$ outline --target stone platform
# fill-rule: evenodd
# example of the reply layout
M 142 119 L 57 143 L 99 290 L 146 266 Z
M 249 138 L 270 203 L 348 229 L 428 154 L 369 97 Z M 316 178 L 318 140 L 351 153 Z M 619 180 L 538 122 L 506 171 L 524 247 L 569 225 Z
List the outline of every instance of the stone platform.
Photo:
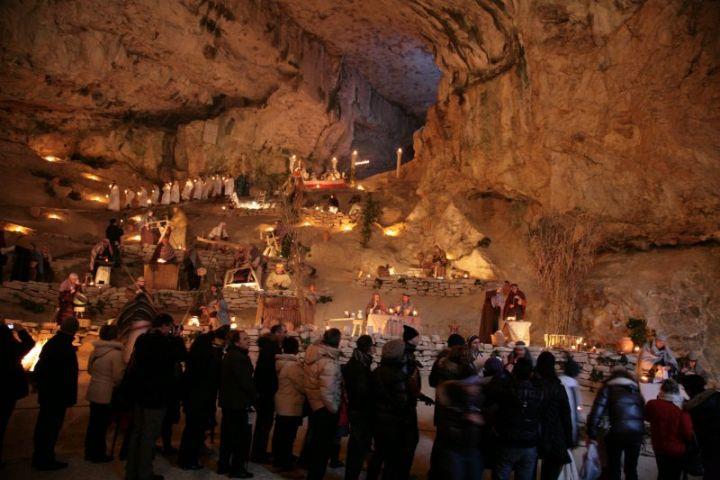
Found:
M 483 290 L 485 282 L 481 280 L 472 278 L 464 278 L 454 279 L 446 278 L 418 277 L 406 275 L 392 275 L 384 277 L 363 276 L 355 280 L 358 285 L 371 289 L 381 291 L 388 291 L 399 290 L 413 295 L 424 296 L 438 296 L 453 297 L 466 295 L 475 293 Z

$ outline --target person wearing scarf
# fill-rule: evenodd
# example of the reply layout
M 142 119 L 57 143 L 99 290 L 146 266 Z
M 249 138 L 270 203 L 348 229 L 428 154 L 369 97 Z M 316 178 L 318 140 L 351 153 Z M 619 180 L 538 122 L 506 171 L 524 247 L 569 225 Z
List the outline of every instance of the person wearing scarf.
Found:
M 683 469 L 683 462 L 687 444 L 693 439 L 692 421 L 689 413 L 682 410 L 682 399 L 678 384 L 672 378 L 663 382 L 657 399 L 649 401 L 645 408 L 645 419 L 650 422 L 651 438 L 658 470 L 658 479 L 680 479 Z

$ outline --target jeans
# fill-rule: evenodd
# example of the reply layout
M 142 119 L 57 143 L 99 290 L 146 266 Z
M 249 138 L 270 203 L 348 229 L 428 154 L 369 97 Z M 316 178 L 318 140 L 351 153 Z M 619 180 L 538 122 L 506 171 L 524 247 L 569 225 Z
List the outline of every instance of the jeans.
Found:
M 658 480 L 680 480 L 683 469 L 683 457 L 675 457 L 659 454 L 656 453 L 656 462 L 658 470 Z
M 605 440 L 605 445 L 607 460 L 607 464 L 602 476 L 608 480 L 621 480 L 621 466 L 624 466 L 625 480 L 638 480 L 637 466 L 642 440 L 640 436 L 634 436 L 608 435 Z M 624 452 L 624 465 L 620 461 Z
M 537 447 L 531 447 L 519 448 L 515 447 L 504 447 L 500 449 L 493 472 L 493 480 L 508 480 L 512 471 L 515 472 L 515 480 L 532 480 L 535 473 L 537 458 Z
M 85 457 L 89 460 L 96 460 L 101 458 L 107 456 L 107 449 L 106 438 L 108 429 L 112 421 L 112 409 L 110 404 L 101 404 L 90 402 L 90 413 L 85 440 Z
M 227 471 L 231 474 L 236 474 L 246 470 L 249 455 L 250 443 L 252 434 L 251 427 L 248 423 L 248 414 L 246 409 L 234 409 L 224 408 L 222 411 L 220 447 L 218 463 L 218 469 Z
M 483 456 L 481 451 L 477 448 L 441 448 L 436 451 L 436 464 L 432 465 L 432 469 L 433 473 L 436 477 L 453 479 L 474 480 L 482 480 L 484 471 Z
M 66 411 L 65 405 L 47 404 L 41 404 L 39 410 L 37 421 L 34 432 L 34 449 L 32 461 L 34 465 L 42 466 L 56 461 L 55 454 L 55 447 L 65 417 Z
M 362 470 L 366 458 L 371 451 L 372 441 L 372 420 L 369 414 L 358 412 L 350 412 L 349 416 L 350 424 L 350 434 L 348 442 L 346 463 L 345 476 L 345 480 L 357 480 Z
M 313 412 L 310 417 L 310 422 L 313 433 L 313 442 L 308 457 L 308 467 L 307 480 L 321 480 L 325 475 L 332 448 L 335 440 L 337 430 L 338 418 L 338 413 L 332 413 L 324 407 Z
M 162 426 L 166 413 L 164 408 L 155 409 L 145 408 L 139 405 L 135 405 L 132 430 L 128 447 L 127 459 L 125 469 L 125 480 L 148 480 L 153 478 L 153 459 L 155 447 L 155 443 L 161 432 Z
M 4 436 L 11 416 L 16 404 L 16 400 L 14 398 L 10 399 L 6 398 L 2 398 L 0 401 L 0 462 L 2 462 L 3 446 L 4 440 Z M 0 263 L 0 269 L 2 266 Z
M 287 416 L 277 415 L 275 421 L 275 429 L 273 435 L 272 444 L 273 464 L 277 467 L 284 469 L 288 469 L 292 467 L 293 459 L 292 452 L 298 429 L 302 422 L 302 416 Z
M 256 421 L 252 444 L 252 450 L 251 457 L 253 461 L 264 462 L 268 455 L 267 449 L 274 418 L 274 399 L 272 396 L 268 398 L 259 397 L 256 406 Z

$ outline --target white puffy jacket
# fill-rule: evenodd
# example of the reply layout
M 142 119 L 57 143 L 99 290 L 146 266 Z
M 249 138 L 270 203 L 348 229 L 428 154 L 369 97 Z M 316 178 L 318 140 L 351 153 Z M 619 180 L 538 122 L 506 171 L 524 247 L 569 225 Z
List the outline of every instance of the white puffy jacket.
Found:
M 108 341 L 100 339 L 93 342 L 94 349 L 90 356 L 88 363 L 88 372 L 91 376 L 86 395 L 89 402 L 100 404 L 109 404 L 111 401 L 113 389 L 119 384 L 123 376 L 125 365 L 123 358 L 123 344 L 116 341 Z
M 293 416 L 298 417 L 302 416 L 305 398 L 304 391 L 304 371 L 303 366 L 296 355 L 292 354 L 278 354 L 276 357 L 276 369 L 278 380 L 278 389 L 274 396 L 276 413 L 282 416 Z
M 339 354 L 338 349 L 322 343 L 315 343 L 307 348 L 304 367 L 305 377 L 305 393 L 312 410 L 316 411 L 324 407 L 332 413 L 337 413 L 340 406 L 342 377 L 338 360 Z

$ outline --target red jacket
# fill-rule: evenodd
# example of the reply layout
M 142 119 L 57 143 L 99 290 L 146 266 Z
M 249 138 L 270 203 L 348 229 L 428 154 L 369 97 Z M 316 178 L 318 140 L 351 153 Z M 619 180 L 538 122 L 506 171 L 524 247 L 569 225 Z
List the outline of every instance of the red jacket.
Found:
M 653 448 L 656 454 L 679 457 L 685 453 L 686 445 L 692 438 L 693 433 L 691 417 L 688 413 L 682 410 L 671 402 L 666 400 L 656 399 L 648 402 L 645 408 L 645 415 L 651 426 L 651 437 Z

